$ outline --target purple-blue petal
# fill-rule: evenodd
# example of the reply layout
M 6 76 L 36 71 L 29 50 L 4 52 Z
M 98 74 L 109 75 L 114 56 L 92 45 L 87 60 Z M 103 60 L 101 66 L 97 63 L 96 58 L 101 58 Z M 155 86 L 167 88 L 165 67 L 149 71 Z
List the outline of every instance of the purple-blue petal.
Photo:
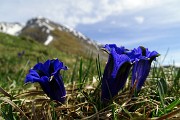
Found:
M 49 98 L 50 96 L 50 94 L 51 88 L 49 84 L 49 82 L 50 78 L 46 76 L 42 76 L 41 79 L 42 82 L 40 82 L 38 83 L 42 86 L 41 87 L 45 93 L 46 93 Z
M 53 61 L 54 71 L 54 72 L 50 74 L 53 75 L 60 71 L 62 69 L 63 70 L 67 70 L 67 66 L 64 65 L 63 62 L 61 62 L 57 59 Z
M 159 55 L 160 54 L 155 51 L 151 51 L 153 52 L 148 52 L 147 55 L 147 57 L 151 59 L 151 61 L 155 60 L 155 58 L 159 56 Z
M 117 48 L 116 44 L 107 44 L 103 47 L 110 52 L 113 48 L 115 48 L 113 49 Z
M 38 63 L 32 68 L 35 70 L 43 70 L 43 64 L 42 63 Z
M 130 58 L 132 63 L 136 61 L 138 59 L 140 59 L 138 58 L 142 55 L 136 51 L 136 49 L 129 51 L 126 52 L 126 55 Z
M 154 60 L 155 60 L 156 57 L 160 55 L 155 51 L 150 52 L 148 49 L 149 48 L 145 48 L 141 46 L 139 46 L 136 50 L 136 48 L 133 50 L 135 54 L 139 54 L 140 55 L 136 57 L 135 62 L 133 65 L 132 74 L 132 80 L 131 87 L 133 87 L 135 82 L 136 79 L 137 81 L 136 88 L 139 92 L 142 87 L 150 71 L 151 66 L 151 62 Z
M 65 100 L 66 92 L 63 81 L 62 82 L 62 77 L 57 74 L 55 74 L 54 77 L 54 79 L 56 83 L 57 84 L 52 86 L 55 86 L 53 87 L 58 89 L 56 91 L 54 88 L 54 94 L 52 96 L 54 99 L 62 102 Z
M 66 93 L 64 85 L 62 78 L 60 74 L 60 70 L 63 69 L 63 70 L 67 70 L 67 68 L 62 62 L 57 59 L 52 59 L 54 60 L 48 60 L 44 63 L 38 63 L 34 66 L 32 70 L 29 71 L 29 74 L 26 75 L 25 83 L 30 82 L 38 82 L 41 86 L 43 90 L 51 99 L 56 100 L 62 102 L 66 101 L 65 100 Z
M 103 100 L 109 100 L 114 97 L 114 96 L 118 94 L 119 90 L 123 88 L 127 79 L 128 75 L 131 65 L 130 59 L 127 55 L 123 54 L 120 55 L 113 49 L 110 54 L 108 61 L 105 68 L 102 81 L 102 84 L 101 89 L 102 87 L 101 98 Z
M 59 101 L 63 103 L 65 100 L 66 93 L 63 81 L 62 82 L 62 77 L 57 74 L 55 74 L 52 79 L 53 80 L 49 80 L 49 78 L 45 77 L 42 78 L 44 82 L 40 83 L 41 86 L 43 90 L 47 95 L 49 97 L 54 100 L 55 100 Z
M 136 53 L 143 55 L 142 54 L 142 47 L 140 46 L 136 49 Z
M 43 63 L 38 63 L 33 67 L 33 71 L 34 69 L 39 75 L 40 76 L 48 75 L 47 74 L 47 70 L 45 70 Z
M 141 91 L 140 90 L 142 87 L 150 71 L 151 66 L 151 62 L 148 60 L 140 60 L 134 64 L 132 72 L 132 85 L 133 87 L 134 83 L 136 79 L 137 81 L 136 87 L 137 91 Z
M 25 79 L 25 83 L 27 83 L 31 82 L 32 83 L 41 81 L 40 78 L 40 77 L 36 71 L 31 69 L 30 71 L 29 69 L 29 74 L 27 75 Z
M 114 50 L 116 51 L 116 53 L 120 55 L 120 54 L 124 54 L 125 52 L 126 51 L 127 51 L 123 46 L 119 47 L 116 46 L 116 44 L 106 44 L 104 48 L 108 51 L 111 52 Z
M 50 74 L 52 68 L 50 68 L 51 62 L 51 60 L 47 60 L 43 65 L 43 70 L 42 70 L 46 75 L 50 77 L 51 76 L 51 72 Z
M 139 92 L 142 87 L 150 71 L 151 66 L 151 62 L 159 55 L 156 51 L 151 52 L 147 49 L 149 48 L 145 48 L 141 46 L 140 46 L 136 49 L 134 49 L 135 53 L 139 54 L 141 55 L 137 57 L 133 66 L 132 73 L 132 80 L 131 87 L 133 87 L 136 80 L 137 80 L 136 88 L 137 92 L 138 90 Z
M 111 54 L 113 58 L 113 65 L 114 63 L 113 69 L 112 76 L 115 77 L 120 67 L 123 63 L 128 61 L 129 62 L 130 62 L 130 58 L 126 55 L 124 54 L 120 55 L 115 52 L 117 51 L 112 51 Z
M 119 69 L 117 74 L 115 78 L 115 80 L 111 86 L 112 90 L 111 88 L 111 93 L 113 97 L 118 94 L 119 90 L 123 88 L 127 80 L 131 66 L 131 64 L 128 60 L 128 62 L 124 62 L 120 68 Z

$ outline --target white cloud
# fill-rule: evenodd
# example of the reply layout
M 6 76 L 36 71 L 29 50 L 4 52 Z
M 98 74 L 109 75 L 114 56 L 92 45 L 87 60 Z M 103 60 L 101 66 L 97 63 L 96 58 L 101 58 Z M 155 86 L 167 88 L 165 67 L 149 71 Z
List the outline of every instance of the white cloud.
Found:
M 97 2 L 98 1 L 93 1 L 93 7 L 92 11 L 93 15 L 92 16 L 87 14 L 84 16 L 82 16 L 82 20 L 80 20 L 80 23 L 83 24 L 89 24 L 96 23 L 102 21 L 111 16 L 119 16 L 126 13 L 127 10 L 129 12 L 134 11 L 132 12 L 138 11 L 144 9 L 146 9 L 153 6 L 157 5 L 158 2 L 154 0 L 135 0 L 137 1 L 131 0 L 114 1 L 108 0 L 100 0 Z M 142 23 L 144 21 L 144 17 L 143 19 L 141 16 L 136 18 L 138 23 Z M 111 21 L 111 24 L 116 24 L 116 21 Z
M 137 16 L 134 18 L 135 20 L 138 24 L 142 24 L 144 21 L 144 17 L 142 16 Z
M 70 0 L 45 0 L 40 3 L 39 1 L 34 0 L 28 1 L 18 0 L 14 0 L 14 2 L 10 2 L 6 1 L 8 2 L 4 2 L 0 5 L 0 7 L 2 11 L 0 11 L 1 15 L 6 12 L 7 13 L 8 11 L 10 17 L 28 17 L 32 16 L 33 17 L 41 15 L 57 21 L 70 26 L 74 26 L 74 27 L 79 24 L 91 24 L 99 22 L 104 20 L 108 17 L 112 16 L 113 15 L 120 15 L 128 10 L 129 11 L 137 11 L 143 9 L 145 9 L 157 3 L 157 1 L 153 0 L 135 0 L 137 1 L 131 0 L 123 0 L 119 1 L 115 0 L 80 0 L 76 1 Z M 0 18 L 3 17 L 5 16 L 0 16 Z
M 127 15 L 140 12 L 143 13 L 145 12 L 142 12 L 148 9 L 154 14 L 149 16 L 150 20 L 155 21 L 161 21 L 161 23 L 174 22 L 174 21 L 179 22 L 180 20 L 180 13 L 177 11 L 180 11 L 180 8 L 177 3 L 180 3 L 180 1 L 178 0 L 173 0 L 175 1 L 169 0 L 97 0 L 75 0 L 77 1 L 71 0 L 44 0 L 40 2 L 36 0 L 25 1 L 23 0 L 15 0 L 11 2 L 7 0 L 6 1 L 2 1 L 0 5 L 1 10 L 0 11 L 0 18 L 3 19 L 7 19 L 6 18 L 11 20 L 14 18 L 18 19 L 23 17 L 23 19 L 28 19 L 32 17 L 38 16 L 40 15 L 64 24 L 75 27 L 79 24 L 92 24 L 103 21 L 110 17 L 115 16 L 122 17 L 120 16 L 128 14 Z M 142 13 L 143 17 L 138 15 L 135 18 L 136 22 L 140 24 L 144 22 L 144 17 L 147 18 Z M 158 8 L 158 13 L 159 14 L 155 15 L 156 11 L 154 13 L 152 12 Z
M 129 10 L 133 10 L 137 11 L 141 9 L 148 8 L 152 7 L 160 3 L 158 2 L 161 0 L 122 0 L 122 4 L 123 8 Z

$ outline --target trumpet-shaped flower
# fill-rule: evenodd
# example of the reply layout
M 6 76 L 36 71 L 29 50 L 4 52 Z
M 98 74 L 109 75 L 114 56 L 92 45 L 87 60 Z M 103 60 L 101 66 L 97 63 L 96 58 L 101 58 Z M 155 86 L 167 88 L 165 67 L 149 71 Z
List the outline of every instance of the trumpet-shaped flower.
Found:
M 41 86 L 43 90 L 47 95 L 49 97 L 54 100 L 56 100 L 63 103 L 65 100 L 66 93 L 64 85 L 62 78 L 62 76 L 60 74 L 60 70 L 67 70 L 67 68 L 68 67 L 64 66 L 63 62 L 62 62 L 57 59 L 52 59 L 54 60 L 48 60 L 44 63 L 39 63 L 34 66 L 30 71 L 29 69 L 29 75 L 28 73 L 25 80 L 25 84 L 26 83 L 32 82 L 30 83 L 38 82 Z
M 150 52 L 148 49 L 141 46 L 139 47 L 138 48 L 133 50 L 134 54 L 139 55 L 135 60 L 135 62 L 133 66 L 132 73 L 132 82 L 131 86 L 133 87 L 135 83 L 136 79 L 137 81 L 136 85 L 135 87 L 137 91 L 141 91 L 140 90 L 142 87 L 150 71 L 152 61 L 156 59 L 155 58 L 159 56 L 159 54 L 155 51 Z
M 105 45 L 105 47 L 104 47 L 109 53 L 109 58 L 105 68 L 102 80 L 102 84 L 101 89 L 102 90 L 101 95 L 101 99 L 104 100 L 109 100 L 114 97 L 114 96 L 118 94 L 119 90 L 123 88 L 126 82 L 131 66 L 131 61 L 129 57 L 125 54 L 127 50 L 123 47 L 118 47 L 114 44 L 109 44 L 111 45 Z

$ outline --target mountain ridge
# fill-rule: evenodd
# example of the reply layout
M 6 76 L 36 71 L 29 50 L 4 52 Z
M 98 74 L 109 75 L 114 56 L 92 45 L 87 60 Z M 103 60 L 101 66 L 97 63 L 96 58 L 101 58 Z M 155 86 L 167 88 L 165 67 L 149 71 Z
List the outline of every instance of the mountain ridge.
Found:
M 96 41 L 92 40 L 91 39 L 80 32 L 75 30 L 76 29 L 71 28 L 66 25 L 63 25 L 55 22 L 46 18 L 40 17 L 35 17 L 37 18 L 33 18 L 27 21 L 26 25 L 21 25 L 20 23 L 14 24 L 14 26 L 18 24 L 22 27 L 20 28 L 19 26 L 19 31 L 16 31 L 16 33 L 14 29 L 14 34 L 11 35 L 17 35 L 22 36 L 29 37 L 45 45 L 49 45 L 54 47 L 64 52 L 71 54 L 71 53 L 79 55 L 86 56 L 88 52 L 92 53 L 97 56 L 99 54 L 103 55 L 103 53 L 100 49 L 102 46 L 98 44 L 97 43 Z M 5 31 L 0 30 L 0 32 L 2 32 L 6 33 L 5 28 L 5 24 L 1 25 L 3 23 L 0 23 L 0 26 L 3 26 L 3 30 Z

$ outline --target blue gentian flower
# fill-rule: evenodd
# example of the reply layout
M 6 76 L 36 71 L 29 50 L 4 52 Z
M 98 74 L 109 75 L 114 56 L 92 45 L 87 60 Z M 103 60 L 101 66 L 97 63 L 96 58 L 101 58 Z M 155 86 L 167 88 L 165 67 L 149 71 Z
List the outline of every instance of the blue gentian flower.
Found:
M 105 45 L 104 49 L 105 48 L 108 51 L 109 55 L 108 61 L 105 68 L 102 80 L 102 84 L 101 89 L 102 90 L 101 94 L 101 98 L 103 101 L 108 100 L 109 100 L 114 97 L 114 96 L 118 94 L 119 90 L 123 88 L 126 82 L 131 66 L 131 60 L 125 53 L 129 50 L 127 50 L 123 47 L 118 47 L 114 44 L 108 44 L 110 45 Z
M 25 53 L 24 49 L 22 52 L 18 52 L 17 56 L 18 54 L 18 57 L 22 57 Z
M 136 79 L 137 81 L 136 85 L 135 87 L 137 91 L 138 92 L 139 92 L 143 85 L 150 71 L 152 61 L 156 59 L 159 55 L 156 51 L 154 51 L 150 52 L 148 49 L 141 46 L 139 47 L 138 48 L 133 50 L 134 54 L 139 56 L 134 59 L 135 63 L 133 64 L 132 75 L 132 82 L 131 87 L 133 87 L 135 83 Z
M 54 100 L 56 100 L 63 103 L 65 100 L 66 93 L 64 85 L 62 78 L 62 76 L 60 74 L 60 70 L 67 70 L 67 68 L 68 67 L 64 66 L 63 62 L 62 62 L 57 59 L 52 59 L 54 60 L 48 60 L 44 63 L 39 63 L 34 66 L 30 71 L 29 69 L 29 75 L 28 73 L 25 80 L 25 84 L 26 83 L 32 82 L 30 83 L 38 82 L 41 86 L 43 90 L 47 95 L 49 97 Z

